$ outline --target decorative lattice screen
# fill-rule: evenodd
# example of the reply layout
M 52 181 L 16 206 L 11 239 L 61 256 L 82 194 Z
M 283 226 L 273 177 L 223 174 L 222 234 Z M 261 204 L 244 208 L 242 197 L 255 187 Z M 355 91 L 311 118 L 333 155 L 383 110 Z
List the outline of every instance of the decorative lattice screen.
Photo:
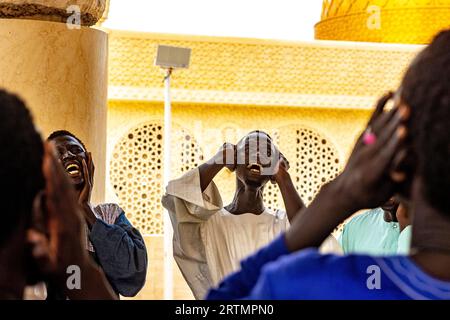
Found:
M 161 198 L 163 194 L 163 130 L 162 123 L 155 122 L 153 123 L 146 123 L 134 128 L 121 138 L 114 148 L 110 168 L 110 180 L 123 208 L 131 222 L 144 234 L 163 234 L 162 216 L 163 210 L 161 203 Z M 178 133 L 173 136 L 172 157 L 178 161 L 172 167 L 174 176 L 181 174 L 199 165 L 202 158 L 201 152 L 191 135 L 184 130 L 173 130 Z
M 162 125 L 154 123 L 148 123 L 133 129 L 121 139 L 114 149 L 110 169 L 110 179 L 122 207 L 125 211 L 132 224 L 138 228 L 143 234 L 162 234 L 163 229 L 162 222 L 162 207 L 160 203 L 161 197 L 162 180 L 163 136 Z
M 293 165 L 293 173 L 294 183 L 297 187 L 301 197 L 306 204 L 311 202 L 322 185 L 336 177 L 340 170 L 339 164 L 340 160 L 337 151 L 330 141 L 311 129 L 295 129 L 295 158 L 291 161 L 296 161 Z

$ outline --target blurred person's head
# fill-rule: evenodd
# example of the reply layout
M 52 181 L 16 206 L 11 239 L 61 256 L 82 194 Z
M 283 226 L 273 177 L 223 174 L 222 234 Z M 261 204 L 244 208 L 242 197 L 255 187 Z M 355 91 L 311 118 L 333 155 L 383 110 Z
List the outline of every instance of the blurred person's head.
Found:
M 437 35 L 430 45 L 425 48 L 414 60 L 408 69 L 403 79 L 401 87 L 401 102 L 410 107 L 411 115 L 408 126 L 410 146 L 409 169 L 410 192 L 421 197 L 421 201 L 426 203 L 435 210 L 450 218 L 450 199 L 449 195 L 450 185 L 450 64 L 450 29 Z
M 32 203 L 37 193 L 44 188 L 44 179 L 42 174 L 43 144 L 40 135 L 36 130 L 30 113 L 21 99 L 14 95 L 0 89 L 0 145 L 2 146 L 0 150 L 0 177 L 3 186 L 0 196 L 2 200 L 3 208 L 3 227 L 0 232 L 0 246 L 7 244 L 8 239 L 14 232 L 17 227 L 30 225 Z
M 43 150 L 43 144 L 41 138 L 34 125 L 30 112 L 20 98 L 3 90 L 0 90 L 0 178 L 2 185 L 0 196 L 2 207 L 2 227 L 0 231 L 0 288 L 0 294 L 4 296 L 13 295 L 24 284 L 28 267 L 26 232 L 33 222 L 32 213 L 33 202 L 39 191 L 43 189 L 45 184 L 42 172 Z M 5 288 L 5 279 L 9 286 Z

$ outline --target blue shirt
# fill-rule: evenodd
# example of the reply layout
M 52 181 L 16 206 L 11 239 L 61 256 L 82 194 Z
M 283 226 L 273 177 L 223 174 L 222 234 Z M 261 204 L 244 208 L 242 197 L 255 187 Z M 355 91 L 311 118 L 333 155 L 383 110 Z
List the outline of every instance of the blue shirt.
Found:
M 450 282 L 445 282 L 431 277 L 418 268 L 407 256 L 372 257 L 365 255 L 338 256 L 334 255 L 321 255 L 314 249 L 308 249 L 289 254 L 284 241 L 284 236 L 280 236 L 273 242 L 245 260 L 241 264 L 241 270 L 227 277 L 217 289 L 211 289 L 206 299 L 218 299 L 222 300 L 235 299 L 288 299 L 355 299 L 359 300 L 380 299 L 384 300 L 397 299 L 450 299 Z

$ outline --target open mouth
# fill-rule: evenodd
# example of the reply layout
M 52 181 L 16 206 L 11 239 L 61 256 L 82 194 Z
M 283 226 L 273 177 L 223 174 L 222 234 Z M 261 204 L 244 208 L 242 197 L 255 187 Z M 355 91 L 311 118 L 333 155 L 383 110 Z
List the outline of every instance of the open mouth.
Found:
M 262 168 L 262 166 L 256 163 L 252 163 L 247 166 L 247 169 L 252 173 L 257 174 L 261 174 Z
M 65 169 L 69 176 L 74 177 L 79 176 L 81 173 L 80 166 L 76 163 L 72 163 L 74 162 L 66 164 Z

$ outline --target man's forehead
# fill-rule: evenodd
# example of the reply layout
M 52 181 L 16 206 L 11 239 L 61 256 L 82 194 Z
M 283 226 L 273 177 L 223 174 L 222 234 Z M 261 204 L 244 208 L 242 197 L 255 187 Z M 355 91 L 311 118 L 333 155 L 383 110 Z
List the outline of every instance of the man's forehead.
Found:
M 75 138 L 71 136 L 67 135 L 62 135 L 64 136 L 59 136 L 53 139 L 53 141 L 57 146 L 60 145 L 77 145 L 81 146 L 81 143 Z
M 270 141 L 270 139 L 267 134 L 260 132 L 259 133 L 255 132 L 249 134 L 242 139 L 241 139 L 240 143 L 244 143 L 260 141 L 261 142 Z

